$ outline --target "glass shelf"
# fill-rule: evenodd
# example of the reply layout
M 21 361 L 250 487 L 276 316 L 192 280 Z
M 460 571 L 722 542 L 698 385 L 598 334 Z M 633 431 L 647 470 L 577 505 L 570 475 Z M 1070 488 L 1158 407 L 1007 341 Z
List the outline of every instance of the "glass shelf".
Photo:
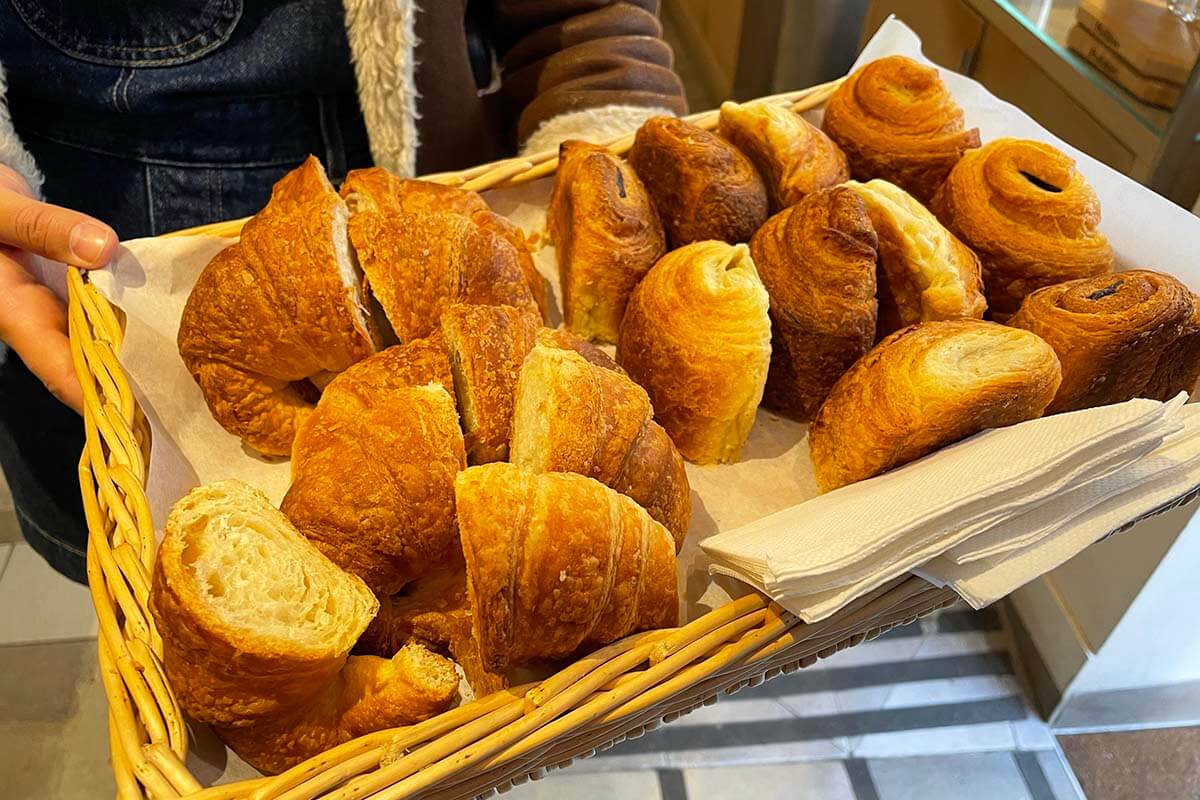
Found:
M 1171 119 L 1172 111 L 1146 104 L 1134 97 L 1091 66 L 1080 56 L 1069 49 L 1066 44 L 1068 33 L 1074 25 L 1079 0 L 988 0 L 1004 11 L 1053 51 L 1063 63 L 1097 86 L 1130 116 L 1156 136 L 1162 137 Z

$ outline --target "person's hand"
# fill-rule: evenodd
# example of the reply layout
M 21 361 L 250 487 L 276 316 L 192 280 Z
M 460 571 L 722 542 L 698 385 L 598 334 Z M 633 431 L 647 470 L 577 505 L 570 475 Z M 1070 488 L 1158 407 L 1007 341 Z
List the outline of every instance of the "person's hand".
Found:
M 13 170 L 0 164 L 0 340 L 9 346 L 58 399 L 78 411 L 82 410 L 82 393 L 73 369 L 69 346 L 66 307 L 52 290 L 38 281 L 31 267 L 31 254 L 85 268 L 97 268 L 106 265 L 116 250 L 118 238 L 110 227 L 86 215 L 35 200 L 27 182 Z

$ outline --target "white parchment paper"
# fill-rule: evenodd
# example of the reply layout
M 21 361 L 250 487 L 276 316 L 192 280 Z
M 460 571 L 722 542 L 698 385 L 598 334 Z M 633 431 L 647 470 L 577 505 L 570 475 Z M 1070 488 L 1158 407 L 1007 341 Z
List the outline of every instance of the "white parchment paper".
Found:
M 125 245 L 111 268 L 91 275 L 98 288 L 128 315 L 127 333 L 121 358 L 152 427 L 153 442 L 148 491 L 156 525 L 160 530 L 171 504 L 194 485 L 232 476 L 256 485 L 277 502 L 287 489 L 289 467 L 286 461 L 267 461 L 255 455 L 213 421 L 200 392 L 185 369 L 174 345 L 179 316 L 194 279 L 214 254 L 232 240 L 205 237 L 134 240 Z M 720 466 L 688 466 L 694 509 L 688 540 L 679 562 L 685 617 L 690 618 L 728 600 L 731 586 L 711 580 L 697 541 L 816 496 L 805 437 L 805 427 L 761 409 L 740 463 Z M 1200 287 L 1200 219 L 1059 140 L 1014 106 L 995 98 L 976 82 L 944 70 L 942 75 L 964 111 L 969 125 L 979 127 L 984 141 L 1010 135 L 1047 141 L 1071 154 L 1101 199 L 1103 227 L 1124 267 L 1148 267 L 1172 273 L 1196 290 Z M 492 207 L 544 241 L 545 209 L 552 181 L 548 180 L 485 195 Z M 897 20 L 886 22 L 862 53 L 858 64 L 895 52 L 923 60 L 917 35 Z M 537 254 L 538 269 L 559 289 L 552 247 L 544 247 Z M 561 319 L 556 307 L 552 313 L 552 325 Z M 820 110 L 809 115 L 818 122 Z

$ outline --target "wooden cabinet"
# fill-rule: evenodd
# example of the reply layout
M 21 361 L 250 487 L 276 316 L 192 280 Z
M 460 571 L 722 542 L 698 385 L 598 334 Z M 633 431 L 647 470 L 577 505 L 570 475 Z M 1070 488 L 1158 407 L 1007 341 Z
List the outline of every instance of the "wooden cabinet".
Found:
M 986 27 L 984 20 L 960 0 L 874 0 L 869 7 L 860 45 L 865 44 L 887 18 L 894 14 L 912 28 L 921 38 L 925 55 L 933 61 L 952 70 L 968 75 Z

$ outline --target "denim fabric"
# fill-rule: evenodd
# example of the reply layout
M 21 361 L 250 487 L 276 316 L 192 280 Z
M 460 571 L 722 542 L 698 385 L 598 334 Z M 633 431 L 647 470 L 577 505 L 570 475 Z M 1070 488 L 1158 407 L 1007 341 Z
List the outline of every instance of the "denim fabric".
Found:
M 321 157 L 335 183 L 351 168 L 370 164 L 367 136 L 358 105 L 341 4 L 331 0 L 0 0 L 0 59 L 9 75 L 8 101 L 15 128 L 47 178 L 43 189 L 48 200 L 104 219 L 124 240 L 251 214 L 267 202 L 272 184 L 311 152 Z M 84 438 L 79 417 L 55 401 L 12 353 L 0 351 L 0 456 L 27 540 L 60 572 L 83 581 L 86 532 L 78 491 L 76 467 Z

